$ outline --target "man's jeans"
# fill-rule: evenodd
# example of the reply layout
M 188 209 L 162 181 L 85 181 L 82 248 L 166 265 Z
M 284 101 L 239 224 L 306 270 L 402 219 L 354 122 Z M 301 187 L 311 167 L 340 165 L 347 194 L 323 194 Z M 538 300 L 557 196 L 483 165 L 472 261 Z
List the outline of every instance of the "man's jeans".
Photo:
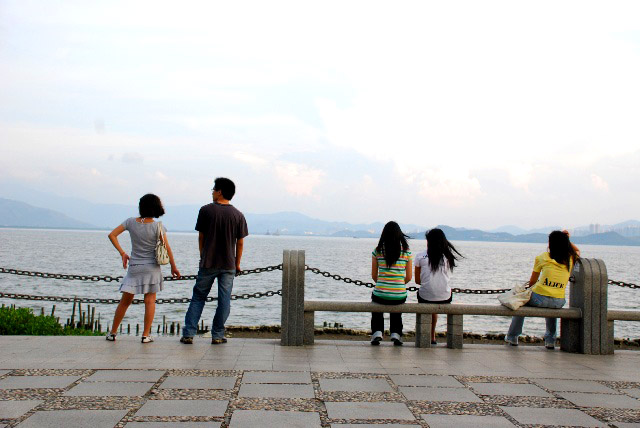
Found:
M 567 301 L 563 298 L 555 298 L 532 293 L 529 301 L 526 306 L 542 307 L 547 308 L 562 308 Z M 518 336 L 522 333 L 523 325 L 525 317 L 519 316 L 513 316 L 511 324 L 507 334 L 507 340 L 517 343 Z M 557 318 L 545 318 L 546 322 L 546 331 L 544 337 L 545 345 L 555 345 Z
M 193 290 L 192 299 L 185 317 L 185 323 L 182 334 L 185 337 L 193 337 L 197 332 L 198 323 L 200 319 L 206 300 L 210 292 L 215 279 L 218 278 L 218 296 L 216 312 L 212 324 L 212 339 L 223 339 L 225 330 L 224 326 L 230 312 L 230 300 L 235 274 L 235 270 L 227 270 L 200 268 L 197 277 Z

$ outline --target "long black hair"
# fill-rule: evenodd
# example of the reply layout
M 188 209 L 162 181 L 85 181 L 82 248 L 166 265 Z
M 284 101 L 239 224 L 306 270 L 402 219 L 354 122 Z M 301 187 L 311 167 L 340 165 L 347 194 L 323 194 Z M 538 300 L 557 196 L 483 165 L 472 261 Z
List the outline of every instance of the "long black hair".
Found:
M 456 260 L 460 260 L 454 255 L 454 253 L 461 257 L 463 257 L 447 239 L 443 231 L 439 228 L 435 228 L 430 230 L 426 233 L 428 262 L 432 272 L 435 272 L 439 269 L 444 257 L 446 258 L 452 271 L 456 265 Z
M 390 221 L 384 226 L 377 246 L 376 251 L 383 255 L 388 268 L 395 264 L 400 257 L 401 252 L 410 250 L 407 240 L 408 236 L 403 233 L 399 225 L 395 221 Z
M 575 262 L 578 256 L 574 248 L 571 244 L 568 234 L 558 230 L 550 232 L 549 237 L 549 253 L 551 258 L 560 264 L 564 264 L 569 271 L 571 263 Z

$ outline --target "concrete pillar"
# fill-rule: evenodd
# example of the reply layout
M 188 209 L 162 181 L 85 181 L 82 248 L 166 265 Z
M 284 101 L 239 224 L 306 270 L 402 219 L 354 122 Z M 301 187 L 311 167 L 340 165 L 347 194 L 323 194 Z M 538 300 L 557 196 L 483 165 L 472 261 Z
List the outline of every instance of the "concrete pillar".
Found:
M 315 316 L 315 312 L 304 312 L 304 332 L 303 345 L 314 345 Z
M 609 329 L 607 323 L 607 304 L 608 278 L 605 264 L 602 260 L 581 258 L 576 262 L 573 273 L 576 281 L 571 284 L 569 292 L 569 306 L 581 309 L 583 318 L 579 320 L 561 320 L 561 347 L 563 351 L 597 355 L 613 353 L 613 348 L 609 343 Z
M 454 349 L 461 349 L 463 345 L 463 315 L 457 315 L 447 314 L 447 348 Z
M 305 250 L 284 250 L 283 255 L 282 294 L 281 329 L 281 346 L 302 346 L 304 341 L 304 291 L 305 269 Z
M 418 348 L 431 348 L 431 336 L 432 314 L 422 314 L 416 313 L 416 329 L 415 346 Z

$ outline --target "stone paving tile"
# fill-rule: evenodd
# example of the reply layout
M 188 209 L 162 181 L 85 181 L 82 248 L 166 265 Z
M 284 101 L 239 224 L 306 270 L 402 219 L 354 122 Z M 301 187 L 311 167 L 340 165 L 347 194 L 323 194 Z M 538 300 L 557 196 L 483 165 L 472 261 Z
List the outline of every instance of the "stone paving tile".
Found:
M 399 391 L 409 400 L 422 401 L 440 401 L 463 402 L 482 402 L 482 399 L 478 397 L 471 391 L 465 388 L 445 388 L 441 387 L 437 388 L 431 387 L 398 387 Z
M 517 396 L 548 397 L 554 397 L 537 386 L 529 384 L 499 383 L 469 383 L 469 385 L 477 394 L 486 395 Z
M 236 377 L 210 376 L 168 376 L 160 386 L 160 389 L 233 389 L 236 382 Z
M 399 386 L 415 386 L 438 387 L 465 387 L 461 383 L 451 376 L 441 376 L 427 375 L 423 376 L 409 375 L 391 375 L 390 377 L 395 384 Z
M 65 396 L 141 396 L 147 393 L 155 383 L 149 382 L 82 382 L 64 393 Z
M 380 379 L 319 379 L 320 389 L 324 391 L 335 391 L 358 392 L 395 392 L 392 388 L 386 380 L 387 379 L 378 378 Z
M 559 379 L 531 379 L 537 384 L 549 390 L 554 391 L 577 392 L 604 393 L 618 393 L 618 392 L 600 383 L 594 381 Z
M 21 428 L 84 428 L 88 427 L 95 428 L 112 428 L 127 414 L 128 410 L 58 410 L 54 411 L 40 411 L 36 412 L 17 426 Z
M 423 414 L 421 418 L 426 421 L 430 428 L 448 428 L 452 427 L 461 428 L 509 428 L 515 426 L 506 418 L 499 416 L 458 415 Z
M 165 371 L 161 370 L 98 370 L 84 381 L 90 381 L 88 382 L 99 381 L 115 382 L 117 381 L 124 382 L 156 382 L 164 375 Z
M 331 428 L 379 428 L 383 425 L 377 424 L 330 424 Z M 385 423 L 383 428 L 421 428 L 421 425 L 394 424 L 389 424 Z
M 583 427 L 608 427 L 608 425 L 576 409 L 531 408 L 527 407 L 501 407 L 504 411 L 512 417 L 518 422 L 522 424 L 574 426 Z
M 330 419 L 383 419 L 406 420 L 415 420 L 414 416 L 405 404 L 401 403 L 371 402 L 326 402 L 325 405 Z
M 622 389 L 622 392 L 633 397 L 640 399 L 640 388 L 632 388 L 628 389 Z
M 242 384 L 240 388 L 238 396 L 241 397 L 260 397 L 283 398 L 314 398 L 315 396 L 312 385 L 300 384 Z
M 14 400 L 10 401 L 0 401 L 0 419 L 11 419 L 18 418 L 26 413 L 43 402 L 39 400 Z
M 218 428 L 221 426 L 221 422 L 130 422 L 125 425 L 128 428 Z
M 306 371 L 290 372 L 264 372 L 248 371 L 243 374 L 242 383 L 276 383 L 299 384 L 311 384 L 311 377 L 310 372 Z
M 580 393 L 560 392 L 557 394 L 580 407 L 598 407 L 609 408 L 632 409 L 640 409 L 640 401 L 636 399 L 623 395 L 602 394 L 596 393 Z
M 0 389 L 32 389 L 55 388 L 65 388 L 81 378 L 80 376 L 9 376 L 0 380 Z
M 224 416 L 228 403 L 226 400 L 149 400 L 136 412 L 135 416 L 211 416 L 215 417 L 220 416 Z
M 299 428 L 321 428 L 320 413 L 312 412 L 280 411 L 255 410 L 235 410 L 231 418 L 230 428 L 276 427 Z

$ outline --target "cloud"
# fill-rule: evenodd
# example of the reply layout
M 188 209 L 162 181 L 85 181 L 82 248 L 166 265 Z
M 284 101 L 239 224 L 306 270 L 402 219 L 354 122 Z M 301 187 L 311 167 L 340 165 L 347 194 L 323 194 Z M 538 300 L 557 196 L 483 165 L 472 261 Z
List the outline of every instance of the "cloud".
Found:
M 306 165 L 289 162 L 277 162 L 275 168 L 276 175 L 284 185 L 287 192 L 296 196 L 312 196 L 314 188 L 320 184 L 325 172 L 323 171 Z
M 268 161 L 267 160 L 257 156 L 250 153 L 241 152 L 237 152 L 233 154 L 234 158 L 244 163 L 248 164 L 252 166 L 261 167 L 267 165 Z
M 609 186 L 608 184 L 603 178 L 596 174 L 592 173 L 590 176 L 591 180 L 591 183 L 594 189 L 601 191 L 608 192 L 609 190 Z
M 141 153 L 135 152 L 127 152 L 122 155 L 122 162 L 129 164 L 139 164 L 143 163 L 144 158 Z

